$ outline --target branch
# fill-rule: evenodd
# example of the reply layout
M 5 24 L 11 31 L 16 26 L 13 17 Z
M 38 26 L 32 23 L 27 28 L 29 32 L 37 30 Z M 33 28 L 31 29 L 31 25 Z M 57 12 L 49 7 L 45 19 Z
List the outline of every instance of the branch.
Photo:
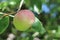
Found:
M 20 9 L 21 11 L 21 8 L 24 2 L 24 0 L 21 0 L 19 7 L 17 11 L 17 13 Z
M 11 17 L 14 17 L 14 15 L 9 14 L 0 12 L 1 16 L 3 13 L 4 16 L 8 16 L 7 15 Z

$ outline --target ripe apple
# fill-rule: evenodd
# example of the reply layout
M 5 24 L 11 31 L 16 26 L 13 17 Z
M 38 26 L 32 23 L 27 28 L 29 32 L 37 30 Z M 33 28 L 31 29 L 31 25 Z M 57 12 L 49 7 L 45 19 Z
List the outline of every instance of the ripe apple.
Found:
M 19 10 L 21 11 L 17 12 L 13 20 L 13 23 L 16 29 L 20 31 L 25 31 L 31 27 L 35 20 L 35 17 L 32 11 L 28 10 Z

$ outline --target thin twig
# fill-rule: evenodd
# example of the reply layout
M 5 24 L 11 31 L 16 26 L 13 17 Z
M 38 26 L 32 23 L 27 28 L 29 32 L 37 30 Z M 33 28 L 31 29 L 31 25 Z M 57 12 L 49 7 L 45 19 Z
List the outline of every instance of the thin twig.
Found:
M 24 0 L 21 0 L 19 7 L 17 11 L 17 13 L 20 9 L 21 11 L 21 8 L 24 2 Z
M 4 16 L 8 16 L 7 15 L 11 17 L 14 17 L 14 15 L 9 14 L 0 12 L 0 14 L 3 14 Z

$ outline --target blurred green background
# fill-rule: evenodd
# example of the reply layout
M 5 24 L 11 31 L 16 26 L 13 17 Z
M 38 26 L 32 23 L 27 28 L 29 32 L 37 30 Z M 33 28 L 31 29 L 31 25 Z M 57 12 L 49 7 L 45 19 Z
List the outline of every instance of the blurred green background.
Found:
M 37 35 L 36 37 L 39 38 L 40 40 L 60 40 L 60 0 L 24 0 L 23 6 L 22 4 L 21 11 L 22 9 L 28 9 L 28 10 L 31 10 L 35 15 L 41 21 L 41 24 L 43 25 L 43 27 L 40 27 L 40 32 L 39 35 Z M 32 31 L 34 27 L 32 28 L 32 30 L 29 30 L 27 32 L 20 32 L 19 31 L 17 32 L 17 30 L 16 29 L 14 29 L 14 25 L 12 24 L 13 18 L 12 17 L 9 17 L 10 18 L 9 21 L 8 21 L 8 17 L 6 17 L 5 19 L 0 20 L 0 33 L 1 35 L 0 35 L 0 40 L 6 40 L 7 37 L 7 38 L 9 33 L 12 33 L 15 34 L 16 38 L 14 40 L 31 40 L 34 39 L 34 37 L 32 37 L 32 34 L 34 34 L 35 33 L 35 31 L 37 32 L 36 30 L 38 30 L 38 28 L 33 31 Z M 4 16 L 4 15 L 2 15 L 3 13 L 11 14 L 11 15 L 15 15 L 19 7 L 21 0 L 0 0 L 0 19 L 2 18 L 2 16 Z M 24 37 L 21 38 L 20 35 L 22 35 L 23 34 Z M 2 22 L 5 22 L 7 25 L 4 24 Z M 9 24 L 6 21 L 8 21 L 9 22 Z M 8 25 L 8 27 L 4 27 Z M 3 29 L 6 29 L 6 30 L 3 30 Z M 7 20 L 5 21 L 6 18 Z M 2 26 L 1 24 L 3 24 Z M 3 25 L 5 25 L 5 26 L 3 26 Z M 4 31 L 4 33 L 2 33 Z M 22 33 L 22 34 L 19 34 Z M 3 21 L 2 20 L 3 20 Z M 2 21 L 2 22 L 1 21 Z M 7 29 L 6 28 L 7 28 Z M 3 31 L 2 30 L 3 30 Z M 2 31 L 2 32 L 1 32 Z M 27 33 L 28 32 L 28 33 Z M 30 36 L 31 35 L 31 36 Z

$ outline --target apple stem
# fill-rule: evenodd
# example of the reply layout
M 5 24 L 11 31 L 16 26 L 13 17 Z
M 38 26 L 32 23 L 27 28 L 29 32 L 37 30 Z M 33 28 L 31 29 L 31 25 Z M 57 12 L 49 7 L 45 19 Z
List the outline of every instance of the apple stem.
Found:
M 24 0 L 21 0 L 19 7 L 17 11 L 18 12 L 21 8 L 24 2 Z

